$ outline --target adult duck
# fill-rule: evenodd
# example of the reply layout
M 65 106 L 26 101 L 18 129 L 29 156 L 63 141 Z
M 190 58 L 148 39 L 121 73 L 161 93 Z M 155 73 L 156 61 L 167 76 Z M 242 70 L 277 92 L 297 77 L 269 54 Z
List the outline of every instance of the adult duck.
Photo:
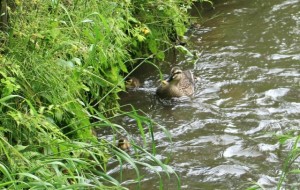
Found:
M 171 69 L 171 73 L 169 78 L 165 80 L 164 79 L 158 88 L 157 87 L 156 94 L 161 98 L 168 98 L 186 96 L 192 96 L 194 93 L 195 84 L 194 77 L 191 71 L 190 70 L 184 71 L 182 70 L 178 67 L 174 67 Z

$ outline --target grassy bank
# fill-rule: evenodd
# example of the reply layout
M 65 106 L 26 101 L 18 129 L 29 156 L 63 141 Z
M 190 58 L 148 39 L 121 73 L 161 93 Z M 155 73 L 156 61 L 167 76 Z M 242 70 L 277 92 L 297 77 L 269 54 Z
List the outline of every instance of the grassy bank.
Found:
M 115 142 L 108 142 L 104 139 L 96 139 L 92 132 L 93 128 L 106 127 L 112 128 L 116 131 L 123 131 L 122 127 L 112 123 L 110 119 L 117 114 L 124 114 L 135 118 L 142 136 L 144 128 L 152 129 L 154 124 L 143 116 L 138 116 L 135 110 L 129 113 L 123 113 L 117 102 L 119 92 L 125 90 L 124 83 L 124 78 L 141 62 L 152 64 L 154 60 L 164 60 L 164 51 L 173 46 L 174 42 L 185 33 L 188 22 L 188 16 L 187 11 L 192 7 L 192 0 L 184 1 L 120 0 L 53 0 L 45 1 L 39 0 L 29 1 L 17 0 L 8 8 L 9 18 L 9 27 L 1 33 L 0 78 L 0 109 L 1 121 L 0 132 L 0 187 L 8 189 L 44 188 L 51 189 L 83 189 L 87 188 L 96 189 L 122 189 L 121 184 L 106 173 L 106 165 L 109 159 L 113 157 L 121 162 L 128 162 L 136 169 L 137 179 L 140 174 L 136 165 L 152 168 L 151 164 L 161 166 L 165 172 L 174 173 L 167 166 L 140 147 L 135 147 L 136 154 L 147 156 L 149 163 L 130 157 L 126 152 L 120 151 L 114 147 Z

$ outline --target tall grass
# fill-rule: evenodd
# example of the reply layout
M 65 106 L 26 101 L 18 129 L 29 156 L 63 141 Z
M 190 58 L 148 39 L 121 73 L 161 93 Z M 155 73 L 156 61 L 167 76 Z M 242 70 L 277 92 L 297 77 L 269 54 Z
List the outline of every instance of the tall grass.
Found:
M 298 135 L 290 134 L 286 134 L 284 135 L 280 135 L 279 138 L 279 142 L 282 147 L 286 147 L 289 151 L 284 151 L 283 154 L 284 159 L 280 170 L 278 173 L 277 179 L 278 179 L 276 187 L 272 188 L 277 190 L 286 189 L 297 189 L 300 185 L 297 181 L 296 184 L 294 181 L 299 178 L 300 171 L 299 168 L 299 163 L 300 153 L 299 144 L 300 136 Z M 262 185 L 255 183 L 250 187 L 246 189 L 249 190 L 253 190 L 264 189 L 266 188 Z M 293 183 L 289 183 L 290 178 L 291 180 L 292 178 Z
M 187 10 L 192 6 L 192 0 L 185 1 L 123 0 L 62 0 L 34 1 L 16 0 L 14 9 L 8 8 L 10 16 L 9 29 L 5 32 L 1 32 L 0 79 L 0 187 L 6 189 L 125 189 L 118 181 L 107 174 L 107 164 L 109 159 L 116 159 L 121 162 L 128 162 L 136 171 L 137 179 L 142 179 L 138 166 L 146 167 L 155 171 L 160 177 L 160 172 L 156 171 L 154 165 L 159 166 L 169 175 L 176 172 L 152 155 L 156 153 L 152 128 L 157 125 L 149 120 L 146 115 L 133 108 L 131 112 L 122 112 L 117 102 L 119 92 L 124 90 L 124 76 L 128 75 L 131 69 L 144 62 L 153 64 L 154 59 L 164 59 L 164 50 L 173 46 L 175 41 L 185 33 L 188 22 Z M 152 141 L 152 154 L 137 145 L 133 142 L 135 151 L 138 156 L 134 158 L 123 151 L 117 149 L 113 143 L 103 139 L 98 139 L 92 134 L 93 128 L 109 127 L 121 132 L 122 127 L 110 121 L 115 113 L 126 115 L 135 119 L 142 138 L 146 141 L 146 126 Z M 141 157 L 147 157 L 147 161 L 140 161 Z M 163 185 L 161 181 L 161 190 Z
M 294 176 L 299 175 L 300 171 L 298 167 L 299 167 L 298 162 L 300 155 L 299 143 L 300 137 L 298 134 L 297 136 L 291 135 L 285 135 L 280 137 L 280 143 L 282 144 L 286 144 L 286 142 L 293 142 L 293 145 L 292 145 L 290 150 L 287 155 L 282 167 L 281 173 L 277 187 L 278 190 L 285 188 L 291 188 L 289 187 L 295 188 L 299 186 L 299 182 L 298 184 L 289 184 L 288 181 L 288 177 L 290 176 Z

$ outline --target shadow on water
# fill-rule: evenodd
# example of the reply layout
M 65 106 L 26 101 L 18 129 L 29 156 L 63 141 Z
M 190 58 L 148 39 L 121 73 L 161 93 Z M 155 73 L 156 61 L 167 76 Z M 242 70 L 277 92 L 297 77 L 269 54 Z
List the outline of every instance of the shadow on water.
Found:
M 146 65 L 136 71 L 143 84 L 141 89 L 124 94 L 120 104 L 131 104 L 147 113 L 149 117 L 169 130 L 173 138 L 171 143 L 161 130 L 156 129 L 154 134 L 157 145 L 158 156 L 163 159 L 169 159 L 169 163 L 178 173 L 182 181 L 182 189 L 237 189 L 249 187 L 249 183 L 255 182 L 266 188 L 272 188 L 276 187 L 287 147 L 279 146 L 276 136 L 291 130 L 297 130 L 300 125 L 300 36 L 300 0 L 278 0 L 266 1 L 256 0 L 252 1 L 244 0 L 219 0 L 215 5 L 215 9 L 203 14 L 205 18 L 209 18 L 200 28 L 192 28 L 187 34 L 188 48 L 200 56 L 195 64 L 187 57 L 177 56 L 176 63 L 185 69 L 192 69 L 195 76 L 201 79 L 197 81 L 196 96 L 190 100 L 164 105 L 154 97 L 155 88 L 160 75 L 152 66 Z M 159 189 L 159 184 L 156 174 L 143 170 L 146 177 L 143 181 L 142 189 Z M 133 121 L 125 118 L 121 123 L 127 130 L 138 138 L 138 131 Z M 176 189 L 176 185 L 173 181 L 165 178 L 165 189 Z M 127 169 L 123 180 L 135 178 L 134 171 Z M 168 73 L 172 64 L 161 65 L 163 73 Z M 115 168 L 110 171 L 117 174 L 119 169 Z

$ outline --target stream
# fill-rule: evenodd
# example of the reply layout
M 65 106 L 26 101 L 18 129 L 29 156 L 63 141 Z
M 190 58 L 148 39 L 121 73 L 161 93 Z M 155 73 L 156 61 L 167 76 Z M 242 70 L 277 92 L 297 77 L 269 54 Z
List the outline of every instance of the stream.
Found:
M 181 178 L 181 189 L 195 190 L 200 189 L 245 189 L 256 183 L 267 189 L 272 189 L 276 188 L 287 153 L 293 145 L 293 141 L 283 144 L 279 143 L 278 137 L 286 133 L 290 134 L 299 135 L 300 117 L 300 0 L 216 0 L 215 10 L 207 10 L 200 14 L 205 21 L 200 27 L 193 27 L 186 33 L 187 48 L 198 57 L 183 56 L 179 54 L 163 62 L 159 66 L 164 74 L 168 75 L 172 66 L 179 66 L 185 70 L 190 68 L 197 79 L 195 96 L 189 100 L 177 101 L 167 104 L 157 101 L 154 95 L 154 89 L 159 79 L 159 73 L 152 65 L 146 64 L 137 69 L 135 73 L 142 83 L 142 88 L 125 94 L 120 101 L 120 105 L 131 104 L 137 109 L 143 110 L 149 117 L 169 131 L 172 137 L 172 142 L 168 139 L 165 133 L 159 128 L 155 128 L 154 133 L 158 158 L 164 160 L 168 159 L 168 163 Z M 143 176 L 141 189 L 159 189 L 159 179 L 157 174 L 147 169 L 142 169 Z M 138 138 L 139 134 L 136 123 L 133 119 L 125 117 L 119 122 L 134 138 Z M 130 185 L 130 181 L 125 180 L 136 178 L 135 170 L 123 170 L 123 181 L 129 189 L 135 189 L 135 185 Z M 162 174 L 165 189 L 173 190 L 177 188 L 176 178 L 172 174 L 170 181 L 167 176 Z M 287 179 L 286 189 L 299 188 L 300 175 L 294 175 Z M 118 174 L 117 166 L 109 172 Z M 194 16 L 198 16 L 195 10 Z

